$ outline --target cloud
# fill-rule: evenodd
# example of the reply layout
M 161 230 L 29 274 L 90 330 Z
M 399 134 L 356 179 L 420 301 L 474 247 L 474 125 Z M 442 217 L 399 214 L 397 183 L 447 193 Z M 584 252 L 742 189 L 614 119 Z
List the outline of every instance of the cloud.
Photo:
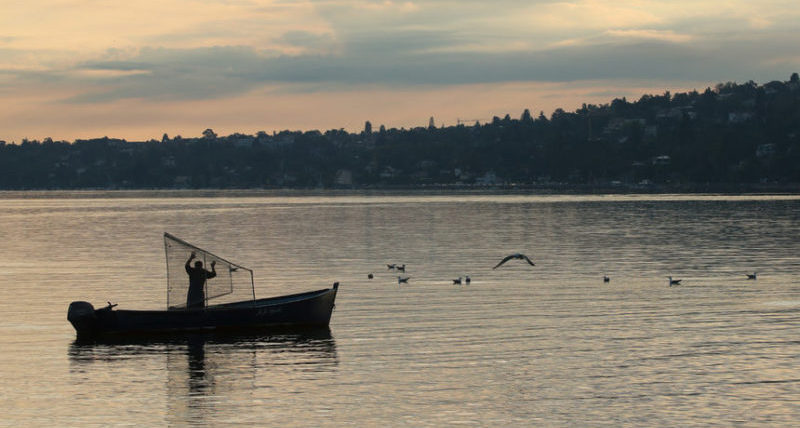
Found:
M 426 0 L 406 1 L 332 0 L 288 2 L 213 1 L 179 0 L 182 6 L 196 5 L 186 20 L 158 18 L 164 28 L 148 25 L 143 33 L 125 33 L 126 43 L 96 51 L 46 50 L 42 48 L 0 48 L 0 87 L 6 94 L 26 84 L 47 82 L 70 87 L 69 103 L 98 103 L 129 99 L 162 101 L 216 99 L 245 94 L 266 86 L 285 87 L 282 91 L 317 92 L 372 87 L 391 88 L 464 85 L 511 82 L 558 82 L 603 79 L 743 80 L 781 77 L 800 65 L 793 42 L 800 28 L 791 4 L 776 0 L 759 7 L 740 1 L 727 4 L 706 0 L 683 4 L 652 0 L 621 0 L 612 4 L 595 0 L 553 1 L 484 1 Z M 88 33 L 66 39 L 71 41 L 98 36 Z M 122 22 L 124 15 L 115 11 L 113 23 Z M 133 10 L 137 16 L 148 8 L 138 5 Z M 109 23 L 86 26 L 105 29 Z M 135 25 L 125 25 L 126 32 L 134 31 Z M 165 11 L 174 12 L 175 6 L 163 6 Z M 16 44 L 15 36 L 3 39 Z
M 670 30 L 635 29 L 629 30 L 608 30 L 605 34 L 620 38 L 653 40 L 676 43 L 684 43 L 689 42 L 694 38 L 688 34 L 679 34 Z
M 109 101 L 134 98 L 160 100 L 212 99 L 244 93 L 259 84 L 260 80 L 247 77 L 260 68 L 263 58 L 250 47 L 213 47 L 209 48 L 181 49 L 145 48 L 126 60 L 101 60 L 82 63 L 66 73 L 70 78 L 91 84 L 91 73 L 103 74 L 93 81 L 98 84 L 83 93 L 70 97 L 67 101 L 80 103 Z
M 441 45 L 443 39 L 428 33 L 421 34 L 409 33 L 391 40 L 427 39 L 427 41 L 412 44 L 385 42 L 378 38 L 352 45 L 343 53 L 327 54 L 277 55 L 266 54 L 245 46 L 184 49 L 143 48 L 129 59 L 85 62 L 67 73 L 61 73 L 62 78 L 97 84 L 91 90 L 69 99 L 73 102 L 97 102 L 131 98 L 163 100 L 220 98 L 245 93 L 267 84 L 307 85 L 322 90 L 335 90 L 366 85 L 393 87 L 416 85 L 444 86 L 523 81 L 556 82 L 599 79 L 635 79 L 726 80 L 721 71 L 746 76 L 777 64 L 782 57 L 788 62 L 796 58 L 791 43 L 786 42 L 782 48 L 764 50 L 759 43 L 727 45 L 711 47 L 669 42 L 680 37 L 656 35 L 652 37 L 622 37 L 623 42 L 614 42 L 614 38 L 592 44 L 567 46 L 537 51 L 513 52 L 429 52 L 424 48 Z M 743 56 L 751 61 L 740 61 Z
M 314 33 L 307 31 L 301 31 L 290 31 L 285 33 L 276 40 L 289 45 L 307 48 L 314 50 L 319 50 L 321 47 L 328 46 L 332 37 L 331 33 Z

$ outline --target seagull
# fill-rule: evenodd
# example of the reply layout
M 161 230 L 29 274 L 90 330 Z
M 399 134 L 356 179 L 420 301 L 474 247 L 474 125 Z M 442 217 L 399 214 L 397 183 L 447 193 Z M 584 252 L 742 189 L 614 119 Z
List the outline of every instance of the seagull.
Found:
M 610 282 L 610 277 L 608 275 L 604 275 L 603 280 L 604 283 L 606 283 Z
M 465 283 L 468 284 L 470 284 L 471 280 L 469 276 L 467 275 L 465 279 Z
M 524 260 L 532 266 L 536 265 L 525 255 L 521 253 L 516 253 L 507 256 L 500 261 L 497 265 L 492 268 L 495 269 L 508 261 L 512 259 L 519 259 Z
M 367 275 L 368 279 L 373 279 L 374 275 L 371 273 L 370 273 Z
M 751 274 L 746 274 L 748 280 L 756 280 L 757 278 L 757 274 L 758 273 L 754 272 Z
M 458 285 L 462 284 L 462 280 L 460 276 L 459 278 L 455 279 L 452 280 L 454 285 Z
M 398 276 L 398 284 L 407 283 L 410 277 L 404 277 Z
M 396 264 L 387 264 L 387 268 L 390 270 L 394 270 L 396 268 Z
M 405 272 L 405 267 L 406 265 L 404 264 L 402 265 L 396 266 L 396 269 L 399 271 Z
M 681 279 L 674 279 L 670 276 L 668 277 L 669 281 L 669 284 L 670 286 L 675 285 L 680 285 L 681 281 Z

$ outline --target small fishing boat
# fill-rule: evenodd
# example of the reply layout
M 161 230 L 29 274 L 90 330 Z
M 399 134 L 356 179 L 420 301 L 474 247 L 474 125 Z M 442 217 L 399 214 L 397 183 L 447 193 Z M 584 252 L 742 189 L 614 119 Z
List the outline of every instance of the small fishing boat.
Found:
M 173 236 L 165 232 L 165 250 L 167 254 L 167 310 L 128 310 L 114 309 L 118 305 L 110 304 L 96 310 L 91 303 L 83 301 L 72 302 L 69 306 L 67 318 L 75 329 L 79 338 L 126 334 L 172 333 L 176 332 L 246 330 L 294 327 L 323 327 L 329 324 L 339 283 L 335 282 L 331 288 L 268 298 L 256 299 L 252 270 L 223 259 Z M 189 262 L 198 256 L 203 261 L 210 262 L 215 275 L 207 279 L 200 294 L 203 303 L 192 302 L 188 279 Z

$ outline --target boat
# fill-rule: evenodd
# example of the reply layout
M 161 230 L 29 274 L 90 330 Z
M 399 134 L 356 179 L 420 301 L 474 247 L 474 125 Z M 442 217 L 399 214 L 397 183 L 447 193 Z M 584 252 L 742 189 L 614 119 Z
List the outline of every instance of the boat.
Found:
M 76 301 L 71 303 L 68 310 L 68 319 L 75 329 L 79 338 L 93 337 L 114 334 L 138 334 L 180 332 L 211 330 L 251 330 L 261 328 L 300 327 L 315 327 L 328 326 L 331 316 L 338 287 L 338 281 L 332 288 L 290 295 L 227 304 L 213 305 L 200 309 L 172 310 L 125 310 L 115 309 L 116 305 L 109 304 L 96 310 L 90 302 Z
M 315 327 L 328 327 L 331 318 L 339 283 L 334 281 L 333 287 L 306 292 L 273 297 L 256 299 L 252 270 L 226 260 L 165 232 L 164 236 L 167 258 L 167 308 L 163 310 L 139 310 L 117 309 L 115 303 L 96 309 L 91 303 L 84 301 L 74 301 L 69 305 L 67 318 L 75 329 L 79 338 L 84 338 L 132 334 L 169 334 L 202 331 L 226 332 Z M 219 267 L 216 275 L 205 282 L 202 305 L 193 304 L 188 299 L 189 280 L 186 271 L 191 260 L 199 254 L 199 259 L 211 264 L 213 270 Z

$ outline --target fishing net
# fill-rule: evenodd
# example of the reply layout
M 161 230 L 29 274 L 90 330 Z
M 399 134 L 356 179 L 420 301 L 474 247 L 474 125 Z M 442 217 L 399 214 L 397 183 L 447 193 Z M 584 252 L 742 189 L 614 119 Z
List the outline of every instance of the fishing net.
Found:
M 206 280 L 202 296 L 204 306 L 250 300 L 255 300 L 252 270 L 226 260 L 169 234 L 165 232 L 164 236 L 167 267 L 167 308 L 172 310 L 179 309 L 186 309 L 190 282 L 185 265 L 193 252 L 196 257 L 189 263 L 193 269 L 197 261 L 202 262 L 202 268 L 210 272 L 214 263 L 215 276 Z

